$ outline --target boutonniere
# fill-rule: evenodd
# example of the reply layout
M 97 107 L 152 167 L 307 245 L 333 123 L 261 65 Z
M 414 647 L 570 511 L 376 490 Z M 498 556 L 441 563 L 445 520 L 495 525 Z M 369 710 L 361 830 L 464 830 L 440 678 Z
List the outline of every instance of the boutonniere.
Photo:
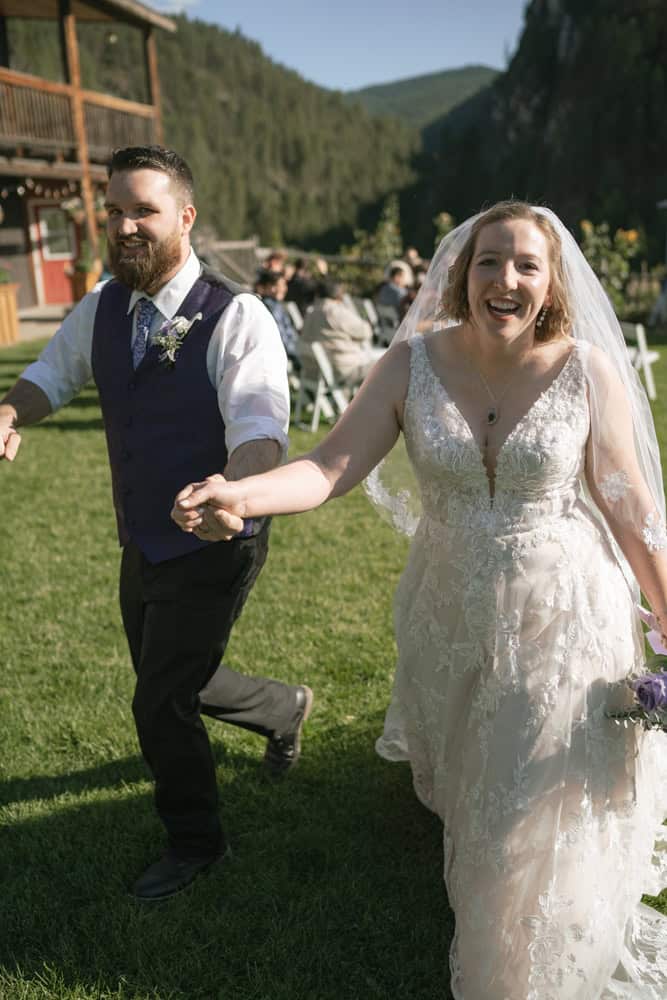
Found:
M 160 349 L 159 361 L 174 367 L 178 353 L 186 336 L 195 322 L 202 319 L 202 313 L 198 312 L 190 319 L 183 316 L 176 316 L 164 323 L 152 338 L 152 343 Z

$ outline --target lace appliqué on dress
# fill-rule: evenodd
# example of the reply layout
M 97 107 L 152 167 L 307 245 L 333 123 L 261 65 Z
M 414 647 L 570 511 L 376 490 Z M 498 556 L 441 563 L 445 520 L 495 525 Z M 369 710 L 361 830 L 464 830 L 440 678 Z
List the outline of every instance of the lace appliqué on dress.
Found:
M 383 484 L 380 473 L 381 464 L 371 471 L 364 482 L 364 488 L 369 498 L 381 512 L 383 509 L 389 511 L 392 526 L 401 533 L 411 536 L 415 535 L 419 519 L 410 509 L 410 493 L 406 490 L 402 490 L 393 497 Z
M 642 536 L 646 545 L 651 552 L 657 552 L 667 547 L 667 533 L 664 523 L 655 511 L 650 513 L 646 516 L 642 530 Z
M 599 492 L 608 503 L 613 503 L 623 498 L 630 491 L 631 486 L 629 477 L 625 471 L 621 470 L 605 475 L 599 485 Z

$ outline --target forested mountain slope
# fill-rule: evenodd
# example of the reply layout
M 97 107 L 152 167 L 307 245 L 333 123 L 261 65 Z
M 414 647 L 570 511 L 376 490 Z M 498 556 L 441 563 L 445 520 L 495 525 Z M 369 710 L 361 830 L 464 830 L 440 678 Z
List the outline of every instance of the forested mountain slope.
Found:
M 413 224 L 424 233 L 435 210 L 446 208 L 460 218 L 479 209 L 483 203 L 513 194 L 550 204 L 575 230 L 583 217 L 617 226 L 645 228 L 653 260 L 662 257 L 666 219 L 655 204 L 667 196 L 667 4 L 658 0 L 532 0 L 526 11 L 525 31 L 507 71 L 489 86 L 429 128 L 426 136 L 438 154 L 423 166 L 429 178 L 426 188 L 421 184 Z
M 377 115 L 392 115 L 415 127 L 422 128 L 434 120 L 442 118 L 453 108 L 490 84 L 498 75 L 498 71 L 485 66 L 472 65 L 395 81 L 346 92 L 344 96 L 347 101 L 361 104 L 371 113 Z

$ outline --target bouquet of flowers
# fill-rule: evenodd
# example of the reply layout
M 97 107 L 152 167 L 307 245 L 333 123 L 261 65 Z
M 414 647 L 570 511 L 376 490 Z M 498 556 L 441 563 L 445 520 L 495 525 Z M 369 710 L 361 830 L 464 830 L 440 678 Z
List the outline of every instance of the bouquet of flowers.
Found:
M 667 733 L 667 649 L 663 644 L 656 620 L 652 613 L 639 606 L 638 610 L 641 618 L 649 627 L 646 639 L 653 650 L 654 654 L 646 663 L 649 672 L 637 678 L 629 679 L 628 684 L 634 694 L 636 706 L 624 712 L 608 713 L 608 717 L 614 719 L 617 723 L 626 725 L 630 722 L 641 725 L 646 730 L 659 729 Z

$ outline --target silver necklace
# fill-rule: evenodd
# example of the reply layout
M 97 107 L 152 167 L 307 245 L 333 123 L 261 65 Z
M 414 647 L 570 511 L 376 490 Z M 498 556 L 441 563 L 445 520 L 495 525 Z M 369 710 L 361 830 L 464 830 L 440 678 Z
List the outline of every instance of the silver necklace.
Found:
M 469 361 L 470 366 L 481 382 L 487 393 L 491 401 L 491 406 L 487 409 L 484 420 L 484 423 L 489 426 L 495 425 L 500 418 L 500 404 L 505 397 L 510 387 L 514 382 L 516 375 L 511 376 L 505 387 L 499 396 L 495 396 L 486 380 L 480 371 Z

